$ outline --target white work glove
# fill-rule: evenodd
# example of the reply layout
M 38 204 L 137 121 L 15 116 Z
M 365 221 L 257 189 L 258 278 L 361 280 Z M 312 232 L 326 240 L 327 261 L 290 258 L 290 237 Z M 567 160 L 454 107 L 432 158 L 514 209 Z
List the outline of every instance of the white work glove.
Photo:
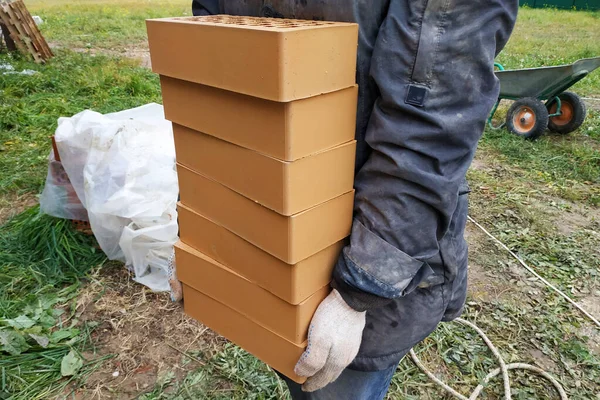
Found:
M 359 312 L 347 305 L 338 291 L 334 289 L 330 294 L 319 306 L 311 322 L 308 337 L 308 346 L 295 367 L 296 374 L 302 377 L 309 377 L 301 389 L 307 392 L 319 390 L 337 379 L 343 371 L 355 358 L 359 350 L 366 319 L 366 312 Z

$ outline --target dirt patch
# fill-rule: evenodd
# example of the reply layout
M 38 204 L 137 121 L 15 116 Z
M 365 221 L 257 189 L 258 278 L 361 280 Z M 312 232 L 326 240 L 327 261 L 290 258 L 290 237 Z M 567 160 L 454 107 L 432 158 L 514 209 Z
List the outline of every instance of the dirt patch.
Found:
M 151 62 L 149 50 L 146 48 L 134 46 L 129 48 L 125 48 L 120 50 L 95 49 L 81 48 L 72 48 L 71 50 L 79 53 L 83 53 L 87 54 L 91 56 L 102 55 L 127 58 L 134 60 L 138 62 L 140 66 L 151 69 Z
M 580 306 L 581 306 L 593 316 L 600 321 L 600 296 L 587 296 L 579 301 Z
M 466 225 L 465 237 L 469 245 L 469 297 L 474 301 L 497 303 L 519 303 L 526 307 L 533 306 L 535 298 L 541 294 L 544 286 L 542 282 L 528 274 L 509 253 L 499 248 L 479 228 L 470 223 Z M 481 260 L 495 260 L 497 267 L 482 265 Z
M 590 324 L 589 326 L 586 326 L 580 329 L 579 332 L 582 336 L 589 338 L 587 344 L 588 347 L 593 354 L 600 356 L 600 333 L 598 333 L 598 328 Z
M 585 228 L 596 222 L 600 222 L 600 209 L 592 209 L 574 205 L 570 211 L 558 213 L 554 219 L 554 223 L 558 231 L 564 235 L 568 235 Z
M 513 303 L 518 302 L 526 307 L 532 306 L 535 298 L 543 294 L 544 284 L 527 272 L 515 262 L 508 258 L 495 253 L 495 247 L 487 236 L 472 224 L 468 224 L 465 233 L 470 249 L 469 278 L 469 295 L 472 300 L 478 302 L 494 302 Z M 556 218 L 554 224 L 561 233 L 568 234 L 587 227 L 594 221 L 598 221 L 597 210 L 589 210 L 574 206 L 569 212 L 555 213 Z M 600 332 L 590 321 L 578 330 L 580 334 L 589 338 L 587 344 L 591 352 L 600 356 Z M 579 304 L 597 319 L 600 319 L 600 296 L 591 295 L 578 300 Z M 497 260 L 507 259 L 508 268 L 496 271 L 473 262 L 486 254 L 490 257 Z M 556 366 L 552 359 L 536 349 L 531 349 L 530 356 L 542 369 L 555 370 Z
M 497 275 L 491 272 L 487 271 L 482 267 L 474 263 L 470 263 L 469 268 L 469 291 L 470 297 L 473 301 L 482 302 L 490 302 L 507 301 L 515 294 L 511 293 L 513 286 L 510 282 L 498 277 Z
M 96 348 L 95 354 L 86 354 L 90 358 L 107 355 L 115 355 L 112 359 L 104 362 L 100 368 L 90 376 L 85 385 L 77 394 L 79 399 L 91 399 L 104 397 L 124 399 L 132 399 L 145 392 L 153 389 L 158 378 L 172 372 L 177 380 L 182 379 L 188 372 L 201 366 L 203 362 L 200 358 L 209 358 L 221 348 L 224 340 L 194 320 L 184 315 L 181 303 L 172 303 L 167 293 L 156 294 L 139 284 L 133 282 L 128 272 L 121 265 L 111 265 L 104 268 L 83 290 L 78 300 L 77 309 L 77 316 L 81 322 L 95 322 L 99 324 L 92 335 L 92 340 Z M 185 356 L 191 352 L 199 356 Z
M 572 233 L 577 231 L 586 226 L 590 223 L 589 219 L 578 213 L 567 212 L 559 214 L 555 220 L 555 225 L 557 229 L 561 234 L 568 235 Z
M 600 98 L 586 98 L 588 99 L 584 99 L 586 105 L 589 111 L 591 109 L 593 110 L 600 111 Z
M 591 352 L 600 357 L 600 330 L 590 322 L 582 327 L 579 331 L 580 334 L 589 338 L 587 344 Z M 577 302 L 582 307 L 598 320 L 600 320 L 600 296 L 588 296 Z
M 24 194 L 11 194 L 7 195 L 0 199 L 0 225 L 4 224 L 8 220 L 14 216 L 35 205 L 38 201 L 37 195 L 33 193 L 28 193 Z
M 485 170 L 489 169 L 489 168 L 485 162 L 479 157 L 476 157 L 472 162 L 470 168 L 476 170 Z
M 473 170 L 491 173 L 495 171 L 502 173 L 506 171 L 507 166 L 499 161 L 499 156 L 488 150 L 484 148 L 479 147 L 476 152 L 475 156 L 470 166 L 470 169 Z
M 146 42 L 134 44 L 122 48 L 116 49 L 89 48 L 81 47 L 69 47 L 69 50 L 79 53 L 87 54 L 92 56 L 101 55 L 129 58 L 138 62 L 140 66 L 151 69 L 151 61 L 149 49 Z M 63 47 L 60 43 L 54 42 L 50 42 L 50 48 L 59 49 Z
M 555 371 L 557 366 L 555 362 L 548 356 L 538 349 L 532 349 L 528 351 L 530 356 L 534 361 L 536 365 L 547 371 Z
M 141 66 L 146 68 L 151 69 L 151 62 L 150 53 L 148 49 L 127 49 L 123 55 L 123 56 L 139 61 L 140 65 Z
M 471 299 L 475 301 L 492 302 L 496 302 L 500 300 L 508 300 L 514 287 L 509 280 L 504 277 L 499 275 L 497 271 L 493 271 L 479 264 L 476 260 L 484 254 L 493 251 L 491 246 L 493 246 L 488 237 L 474 225 L 469 223 L 466 228 L 465 233 L 465 238 L 469 245 L 470 260 L 469 263 L 469 292 Z M 496 255 L 489 255 L 496 258 Z

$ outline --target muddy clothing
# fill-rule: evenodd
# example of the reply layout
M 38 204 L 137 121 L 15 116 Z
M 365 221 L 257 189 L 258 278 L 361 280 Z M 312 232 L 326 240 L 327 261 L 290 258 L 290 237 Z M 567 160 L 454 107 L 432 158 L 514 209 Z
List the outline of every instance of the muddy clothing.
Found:
M 350 245 L 344 249 L 335 268 L 333 286 L 338 289 L 348 304 L 357 310 L 367 310 L 367 322 L 360 351 L 350 368 L 365 371 L 381 371 L 393 366 L 417 343 L 427 337 L 440 321 L 450 320 L 460 315 L 466 296 L 467 274 L 467 245 L 463 237 L 467 213 L 467 188 L 465 175 L 472 160 L 488 114 L 498 96 L 499 85 L 493 71 L 493 60 L 506 43 L 514 25 L 518 7 L 518 0 L 279 0 L 211 1 L 195 0 L 196 12 L 358 22 L 360 26 L 357 77 L 359 96 L 356 137 L 357 141 L 355 213 Z

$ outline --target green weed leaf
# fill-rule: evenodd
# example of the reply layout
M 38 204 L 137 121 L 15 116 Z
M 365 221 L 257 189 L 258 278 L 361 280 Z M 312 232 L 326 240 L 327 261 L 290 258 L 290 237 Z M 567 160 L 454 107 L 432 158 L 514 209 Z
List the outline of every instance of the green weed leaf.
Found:
M 45 328 L 52 328 L 55 324 L 56 323 L 56 319 L 50 315 L 46 313 L 45 313 L 40 316 L 39 323 Z
M 64 329 L 52 333 L 50 340 L 53 343 L 57 343 L 62 341 L 66 339 L 69 339 L 74 338 L 79 335 L 80 331 L 79 329 Z
M 39 307 L 43 309 L 43 310 L 47 310 L 50 309 L 61 300 L 55 293 L 50 293 L 44 295 L 39 298 Z
M 21 315 L 16 318 L 7 320 L 6 319 L 6 323 L 12 327 L 19 330 L 26 329 L 30 328 L 35 325 L 35 321 L 25 315 Z
M 30 348 L 26 340 L 22 335 L 17 332 L 13 331 L 4 330 L 0 332 L 0 350 L 8 353 L 14 356 L 18 355 Z
M 64 356 L 61 362 L 61 372 L 62 376 L 72 376 L 76 374 L 80 370 L 83 365 L 83 361 L 79 355 L 75 351 L 71 350 L 68 354 Z

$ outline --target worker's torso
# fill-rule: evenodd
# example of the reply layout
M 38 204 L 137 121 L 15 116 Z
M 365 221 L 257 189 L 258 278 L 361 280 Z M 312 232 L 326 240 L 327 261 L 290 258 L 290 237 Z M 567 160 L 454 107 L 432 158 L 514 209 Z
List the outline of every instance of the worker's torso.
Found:
M 228 0 L 220 0 L 220 11 L 225 14 L 270 17 L 277 17 L 318 20 L 325 20 L 353 22 L 353 10 L 352 3 L 357 3 L 364 2 L 364 0 L 349 2 L 345 0 L 312 1 L 304 0 L 239 0 L 234 1 Z

